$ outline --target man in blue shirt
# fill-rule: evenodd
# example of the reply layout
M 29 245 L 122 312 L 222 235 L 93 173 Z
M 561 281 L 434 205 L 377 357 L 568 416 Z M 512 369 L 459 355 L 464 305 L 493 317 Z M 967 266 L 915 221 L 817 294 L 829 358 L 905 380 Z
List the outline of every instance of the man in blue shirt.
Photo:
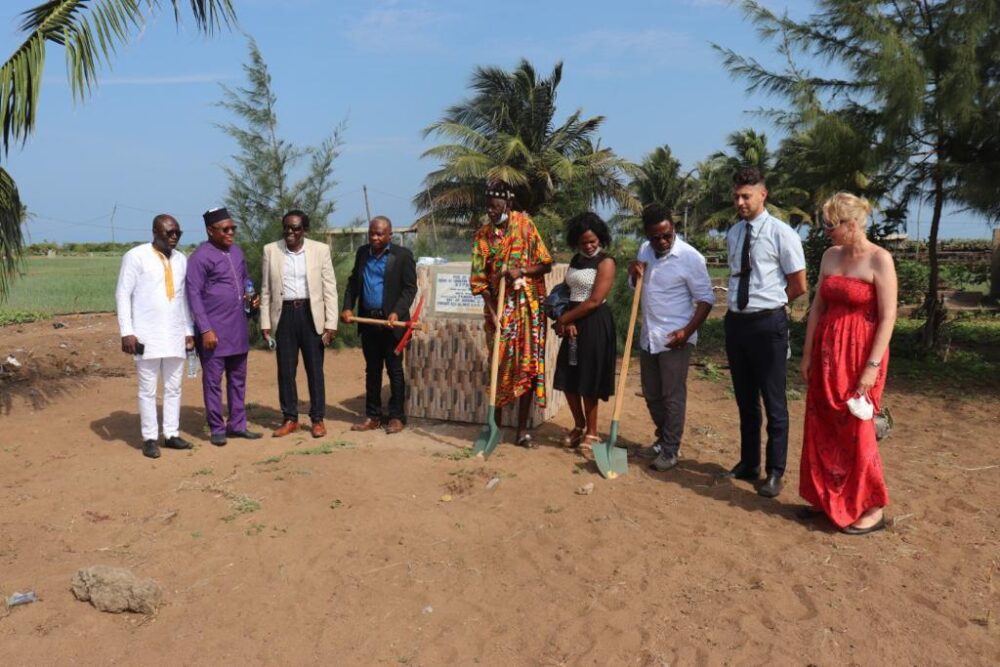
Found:
M 359 248 L 344 296 L 344 309 L 341 313 L 342 322 L 351 323 L 354 316 L 353 310 L 358 304 L 361 317 L 386 320 L 390 323 L 409 319 L 411 306 L 417 292 L 415 260 L 410 250 L 391 244 L 392 223 L 386 216 L 377 216 L 370 221 L 368 233 L 369 243 Z M 358 324 L 366 366 L 366 418 L 353 426 L 351 430 L 360 431 L 376 429 L 384 425 L 388 434 L 399 433 L 404 427 L 405 380 L 401 355 L 395 355 L 394 350 L 405 330 L 391 326 Z M 390 395 L 387 424 L 383 415 L 381 395 L 383 367 L 387 370 L 390 382 Z
M 764 178 L 758 169 L 746 166 L 734 174 L 734 204 L 740 219 L 727 233 L 729 269 L 728 309 L 725 319 L 726 350 L 740 417 L 741 459 L 725 476 L 756 482 L 760 478 L 761 397 L 767 417 L 766 480 L 757 492 L 764 497 L 776 497 L 781 491 L 787 455 L 789 421 L 785 391 L 788 341 L 788 323 L 786 305 L 807 291 L 804 255 L 800 237 L 788 224 L 770 215 L 765 208 L 767 193 Z

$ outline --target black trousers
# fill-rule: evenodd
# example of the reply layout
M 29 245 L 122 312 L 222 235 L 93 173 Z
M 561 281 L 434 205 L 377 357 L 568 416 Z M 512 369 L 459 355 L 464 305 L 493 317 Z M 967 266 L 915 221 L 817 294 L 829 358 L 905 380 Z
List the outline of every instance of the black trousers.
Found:
M 761 398 L 767 418 L 766 473 L 783 475 L 787 457 L 789 421 L 786 396 L 786 376 L 788 340 L 788 319 L 784 308 L 759 316 L 727 313 L 724 324 L 726 347 L 733 387 L 740 415 L 741 465 L 748 468 L 759 468 L 761 460 L 760 446 L 761 432 Z
M 317 334 L 308 300 L 284 302 L 275 336 L 278 377 L 279 400 L 284 420 L 298 421 L 298 396 L 296 382 L 298 360 L 301 353 L 306 372 L 310 402 L 309 416 L 313 422 L 323 421 L 325 414 L 325 386 L 323 370 L 324 348 L 321 335 Z
M 358 325 L 366 367 L 366 397 L 365 408 L 367 417 L 381 420 L 383 416 L 381 399 L 383 370 L 387 370 L 390 384 L 390 397 L 388 405 L 388 418 L 405 421 L 404 405 L 405 395 L 405 382 L 402 355 L 395 355 L 394 350 L 397 344 L 397 340 L 392 330 L 385 327 L 370 325 Z M 371 314 L 362 311 L 362 316 L 369 316 L 381 319 L 385 317 L 381 311 L 372 311 Z

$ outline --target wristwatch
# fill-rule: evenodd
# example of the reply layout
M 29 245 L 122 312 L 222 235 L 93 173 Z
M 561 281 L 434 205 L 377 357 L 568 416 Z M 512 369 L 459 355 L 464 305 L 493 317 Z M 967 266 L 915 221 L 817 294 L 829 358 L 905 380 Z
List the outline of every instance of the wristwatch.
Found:
M 881 361 L 873 361 L 869 360 L 867 363 L 867 367 L 878 368 L 881 366 Z

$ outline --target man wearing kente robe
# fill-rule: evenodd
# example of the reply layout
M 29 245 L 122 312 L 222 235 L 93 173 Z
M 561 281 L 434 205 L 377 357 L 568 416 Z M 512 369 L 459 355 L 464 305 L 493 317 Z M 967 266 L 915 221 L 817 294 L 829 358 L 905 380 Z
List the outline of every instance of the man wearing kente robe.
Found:
M 249 301 L 245 293 L 248 274 L 243 252 L 234 242 L 236 225 L 224 207 L 207 211 L 203 216 L 209 241 L 201 244 L 189 257 L 186 281 L 188 298 L 197 333 L 196 342 L 203 370 L 202 379 L 206 415 L 211 434 L 210 440 L 213 445 L 226 445 L 227 436 L 257 439 L 262 435 L 247 430 L 245 395 L 249 338 L 248 317 L 245 306 L 258 307 L 259 297 Z M 224 373 L 226 377 L 228 420 L 224 421 L 222 405 L 222 381 Z

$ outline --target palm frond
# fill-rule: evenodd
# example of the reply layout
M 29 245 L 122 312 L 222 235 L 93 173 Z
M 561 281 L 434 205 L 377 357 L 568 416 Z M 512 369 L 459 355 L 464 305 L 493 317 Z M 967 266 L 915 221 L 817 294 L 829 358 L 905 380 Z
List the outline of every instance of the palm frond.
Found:
M 8 292 L 8 286 L 18 269 L 21 258 L 21 250 L 23 246 L 23 237 L 21 227 L 24 211 L 15 182 L 11 177 L 8 172 L 0 167 L 0 303 L 5 298 Z
M 76 99 L 84 99 L 96 84 L 99 70 L 110 63 L 115 54 L 145 22 L 144 9 L 151 12 L 163 5 L 163 0 L 49 0 L 22 13 L 21 30 L 27 34 L 26 39 L 0 67 L 0 118 L 3 152 L 7 154 L 12 144 L 24 141 L 34 131 L 47 44 L 52 43 L 64 48 L 69 83 Z M 198 31 L 210 34 L 220 27 L 235 24 L 235 14 L 231 0 L 188 0 Z M 175 16 L 179 21 L 181 0 L 170 0 Z

